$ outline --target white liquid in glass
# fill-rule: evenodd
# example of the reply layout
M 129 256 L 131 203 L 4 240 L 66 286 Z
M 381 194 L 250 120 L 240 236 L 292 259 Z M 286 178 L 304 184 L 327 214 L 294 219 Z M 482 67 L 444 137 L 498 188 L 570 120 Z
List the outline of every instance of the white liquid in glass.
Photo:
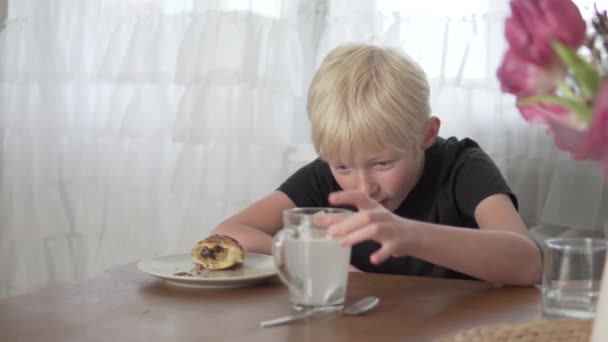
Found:
M 289 239 L 285 242 L 286 264 L 292 283 L 290 290 L 291 302 L 296 305 L 305 306 L 338 306 L 343 304 L 346 291 L 350 253 L 350 248 L 341 247 L 336 241 L 328 237 L 320 239 L 315 239 L 304 237 L 293 240 Z

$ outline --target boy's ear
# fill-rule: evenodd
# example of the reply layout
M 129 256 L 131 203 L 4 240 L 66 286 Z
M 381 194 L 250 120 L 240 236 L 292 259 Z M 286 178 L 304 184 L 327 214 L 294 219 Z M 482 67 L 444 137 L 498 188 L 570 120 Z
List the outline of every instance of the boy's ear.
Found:
M 425 150 L 433 144 L 438 135 L 441 123 L 440 119 L 434 116 L 431 116 L 428 121 L 424 137 L 421 144 L 421 149 Z

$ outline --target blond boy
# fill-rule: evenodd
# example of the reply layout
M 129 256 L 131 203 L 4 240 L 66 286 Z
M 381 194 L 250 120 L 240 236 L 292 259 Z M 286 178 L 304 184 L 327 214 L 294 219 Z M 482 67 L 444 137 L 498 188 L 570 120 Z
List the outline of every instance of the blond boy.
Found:
M 281 227 L 282 210 L 295 207 L 344 206 L 357 208 L 357 213 L 339 222 L 325 222 L 332 236 L 345 246 L 352 246 L 351 264 L 355 269 L 370 272 L 454 278 L 477 279 L 512 285 L 530 285 L 539 282 L 541 265 L 540 254 L 516 209 L 517 201 L 497 167 L 475 142 L 469 139 L 438 138 L 440 120 L 431 116 L 428 81 L 424 72 L 415 62 L 399 51 L 361 44 L 351 44 L 332 49 L 317 71 L 311 83 L 307 107 L 311 123 L 312 139 L 319 158 L 297 171 L 275 191 L 218 225 L 213 232 L 237 238 L 249 252 L 271 253 L 272 237 Z

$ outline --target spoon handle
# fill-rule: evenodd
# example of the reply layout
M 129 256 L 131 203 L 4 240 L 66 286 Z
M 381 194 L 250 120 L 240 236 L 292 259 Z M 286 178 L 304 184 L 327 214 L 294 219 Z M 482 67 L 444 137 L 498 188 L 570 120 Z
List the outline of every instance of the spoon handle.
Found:
M 260 322 L 260 327 L 269 327 L 284 324 L 290 322 L 299 320 L 307 318 L 311 316 L 320 314 L 331 313 L 339 310 L 340 309 L 332 308 L 327 309 L 323 308 L 321 309 L 314 309 L 292 315 L 285 316 L 281 317 Z

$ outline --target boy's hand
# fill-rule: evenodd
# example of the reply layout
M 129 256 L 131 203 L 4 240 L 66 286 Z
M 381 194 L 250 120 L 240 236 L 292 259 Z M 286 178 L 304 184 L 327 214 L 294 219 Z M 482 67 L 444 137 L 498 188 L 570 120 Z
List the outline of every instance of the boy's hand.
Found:
M 370 256 L 370 261 L 374 264 L 379 264 L 392 256 L 404 256 L 407 250 L 415 244 L 415 230 L 411 220 L 399 217 L 361 191 L 342 191 L 330 194 L 329 201 L 332 205 L 352 205 L 358 208 L 358 212 L 336 222 L 327 222 L 330 235 L 335 238 L 344 246 L 350 246 L 368 240 L 375 240 L 382 247 Z

